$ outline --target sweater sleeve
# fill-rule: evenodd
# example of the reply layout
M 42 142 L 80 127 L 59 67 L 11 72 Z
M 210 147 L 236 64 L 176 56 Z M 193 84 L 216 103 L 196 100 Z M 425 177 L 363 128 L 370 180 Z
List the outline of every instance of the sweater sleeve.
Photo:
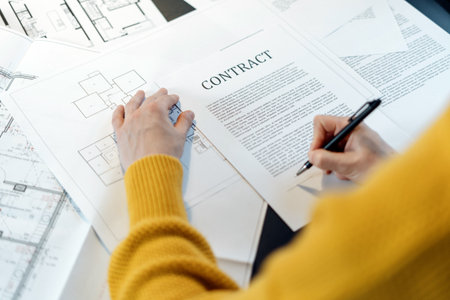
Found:
M 181 299 L 210 290 L 237 290 L 237 285 L 218 268 L 213 254 L 206 240 L 193 228 L 189 225 L 182 199 L 182 167 L 179 161 L 173 157 L 162 155 L 158 155 L 145 158 L 133 164 L 125 174 L 125 182 L 127 194 L 130 220 L 130 233 L 114 252 L 111 259 L 109 274 L 109 284 L 112 299 Z
M 108 275 L 112 299 L 387 299 L 450 299 L 450 109 L 407 153 L 381 166 L 363 186 L 349 193 L 323 197 L 314 211 L 311 223 L 300 237 L 283 250 L 279 251 L 268 260 L 262 272 L 252 283 L 248 290 L 237 290 L 237 286 L 218 269 L 211 251 L 206 242 L 198 232 L 188 224 L 183 207 L 181 192 L 182 169 L 178 161 L 166 156 L 152 156 L 135 163 L 128 171 L 125 177 L 131 226 L 130 234 L 113 254 Z

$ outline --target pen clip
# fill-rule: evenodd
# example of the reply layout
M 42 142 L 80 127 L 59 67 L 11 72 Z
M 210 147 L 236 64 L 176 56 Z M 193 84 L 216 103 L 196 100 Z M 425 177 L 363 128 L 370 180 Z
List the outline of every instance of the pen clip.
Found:
M 351 116 L 349 120 L 350 122 L 354 120 L 358 115 L 361 112 L 367 107 L 371 105 L 369 104 L 372 102 L 367 102 L 357 110 L 354 114 L 354 115 Z

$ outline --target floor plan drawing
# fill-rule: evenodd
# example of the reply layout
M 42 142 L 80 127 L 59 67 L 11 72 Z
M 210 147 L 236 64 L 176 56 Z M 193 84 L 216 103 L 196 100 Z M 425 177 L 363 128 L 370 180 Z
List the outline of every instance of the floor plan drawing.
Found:
M 77 0 L 97 32 L 103 41 L 106 42 L 125 36 L 137 31 L 154 27 L 154 24 L 141 7 L 140 4 L 141 0 Z
M 180 0 L 186 6 L 184 10 L 174 14 L 171 4 L 164 1 L 142 0 L 48 0 L 44 1 L 26 0 L 5 0 L 0 2 L 0 25 L 6 26 L 12 29 L 25 34 L 33 39 L 44 38 L 54 39 L 75 44 L 86 47 L 104 47 L 112 45 L 116 46 L 121 43 L 122 38 L 127 38 L 132 35 L 159 27 L 174 19 L 182 16 L 195 9 Z
M 80 86 L 87 95 L 73 102 L 77 108 L 85 118 L 89 118 L 107 109 L 112 110 L 118 105 L 127 103 L 128 101 L 136 92 L 138 90 L 146 85 L 146 82 L 136 71 L 132 70 L 115 78 L 110 81 L 100 72 L 94 72 L 88 76 L 88 78 L 79 82 Z
M 89 43 L 88 46 L 93 46 L 92 42 L 91 42 L 89 37 L 85 30 L 80 23 L 77 17 L 73 12 L 68 3 L 64 0 L 60 5 L 61 8 L 70 22 L 72 26 L 75 31 L 81 31 L 81 33 L 86 39 Z M 58 18 L 54 18 L 53 19 L 53 24 L 56 30 L 62 25 L 65 30 L 65 25 L 60 22 L 63 20 L 61 20 L 58 15 Z M 53 17 L 55 17 L 56 11 L 52 11 L 48 13 L 49 17 L 50 19 L 52 14 Z
M 78 151 L 81 156 L 84 160 L 97 175 L 103 183 L 107 186 L 123 179 L 123 173 L 116 144 L 116 139 L 115 134 L 112 134 L 100 140 L 99 140 L 88 146 Z M 186 137 L 187 142 L 192 143 L 195 150 L 198 154 L 200 154 L 206 151 L 210 148 L 209 144 L 197 133 L 192 133 Z M 189 167 L 185 164 L 186 167 Z
M 9 1 L 9 4 L 12 10 L 20 24 L 25 34 L 27 34 L 29 37 L 36 38 L 46 37 L 45 31 L 39 28 L 37 21 L 33 16 L 28 7 L 26 3 L 17 1 Z
M 90 167 L 97 175 L 106 186 L 107 186 L 123 179 L 123 174 L 119 159 L 118 151 L 116 146 L 115 135 L 112 134 L 98 141 L 79 151 L 79 153 Z
M 113 133 L 105 137 L 78 151 L 79 154 L 105 185 L 106 187 L 123 179 L 123 173 L 119 158 L 116 142 L 116 135 Z M 200 155 L 209 150 L 211 146 L 206 139 L 200 132 L 195 130 L 193 125 L 193 129 L 189 132 L 186 138 L 187 147 L 192 147 L 197 155 Z M 181 111 L 178 106 L 174 106 L 169 113 L 169 117 L 172 123 L 175 123 Z M 185 168 L 189 168 L 189 164 L 181 161 Z
M 94 45 L 85 29 L 80 23 L 78 18 L 66 0 L 41 1 L 23 0 L 11 0 L 0 3 L 0 7 L 3 17 L 2 16 L 3 23 L 7 24 L 10 28 L 24 33 L 32 39 L 45 38 L 58 39 L 88 47 L 92 47 Z
M 0 267 L 2 271 L 0 275 L 0 299 L 32 299 L 39 281 L 43 277 L 38 275 L 52 270 L 56 271 L 63 265 L 62 252 L 64 247 L 57 246 L 51 241 L 56 232 L 67 226 L 74 226 L 83 223 L 73 209 L 68 200 L 67 195 L 52 174 L 36 155 L 34 149 L 4 106 L 0 103 Z M 73 245 L 82 241 L 73 241 Z
M 211 148 L 211 144 L 204 138 L 202 138 L 200 134 L 194 134 L 192 137 L 192 141 L 193 147 L 198 154 L 201 154 L 207 151 Z

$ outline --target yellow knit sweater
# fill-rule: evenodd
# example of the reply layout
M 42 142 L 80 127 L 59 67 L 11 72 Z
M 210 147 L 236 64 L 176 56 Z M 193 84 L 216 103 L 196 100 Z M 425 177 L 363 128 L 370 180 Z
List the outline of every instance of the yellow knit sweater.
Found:
M 300 237 L 270 258 L 261 274 L 255 279 L 247 290 L 239 290 L 236 284 L 217 267 L 213 254 L 204 238 L 188 223 L 182 201 L 182 167 L 176 159 L 161 155 L 144 158 L 130 167 L 125 177 L 131 227 L 130 234 L 113 253 L 109 271 L 109 282 L 112 299 L 372 299 L 450 299 L 450 109 L 405 155 L 395 158 L 381 167 L 364 185 L 348 194 L 330 196 L 322 199 L 316 208 L 310 224 Z

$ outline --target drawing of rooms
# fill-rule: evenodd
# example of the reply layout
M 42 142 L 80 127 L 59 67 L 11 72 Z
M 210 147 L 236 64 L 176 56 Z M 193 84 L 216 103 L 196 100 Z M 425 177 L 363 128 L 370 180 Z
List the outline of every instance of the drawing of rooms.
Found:
M 9 1 L 9 4 L 21 25 L 25 34 L 33 38 L 39 38 L 46 37 L 46 33 L 40 28 L 39 28 L 37 20 L 33 16 L 28 7 L 26 3 L 15 1 Z
M 103 183 L 107 186 L 116 182 L 122 180 L 123 176 L 114 134 L 112 134 L 102 139 L 97 141 L 85 148 L 80 150 L 79 153 L 81 156 Z
M 140 0 L 78 0 L 79 3 L 92 24 L 104 42 L 107 42 L 121 37 L 145 28 L 150 28 L 155 26 L 139 6 Z
M 75 105 L 85 118 L 89 118 L 105 110 L 113 110 L 117 105 L 126 104 L 131 97 L 141 88 L 143 88 L 146 82 L 136 71 L 132 70 L 111 80 L 111 82 L 107 80 L 103 74 L 99 72 L 95 72 L 89 75 L 87 79 L 80 81 L 79 84 L 86 94 L 87 95 L 73 102 Z
M 92 47 L 93 43 L 83 27 L 78 20 L 66 0 L 44 1 L 20 0 L 8 1 L 11 10 L 18 22 L 10 19 L 8 23 L 13 29 L 20 30 L 19 27 L 27 35 L 32 38 L 46 38 L 57 39 L 72 43 L 79 44 L 88 47 Z M 7 7 L 1 6 L 4 10 Z

